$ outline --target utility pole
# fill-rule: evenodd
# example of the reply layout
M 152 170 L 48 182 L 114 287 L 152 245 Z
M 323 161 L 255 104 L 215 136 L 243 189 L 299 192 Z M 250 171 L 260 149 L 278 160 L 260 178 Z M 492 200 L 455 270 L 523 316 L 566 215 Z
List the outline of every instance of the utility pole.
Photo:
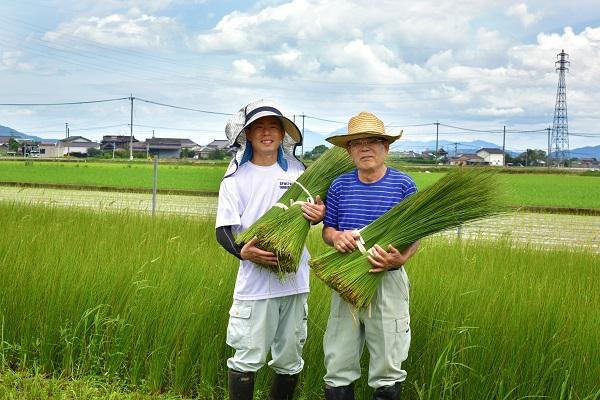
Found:
M 67 153 L 67 157 L 70 158 L 70 147 L 69 134 L 69 130 L 68 123 L 65 123 L 65 132 L 67 144 L 67 149 L 68 147 Z
M 550 157 L 551 149 L 551 139 L 550 137 L 551 129 L 549 126 L 547 129 L 546 127 L 548 139 L 548 144 L 546 162 L 548 170 L 550 168 L 550 164 L 551 156 Z
M 454 144 L 454 157 L 457 157 L 457 147 L 458 143 L 456 141 Z
M 435 157 L 437 157 L 438 153 L 438 145 L 439 139 L 438 141 L 439 133 L 439 123 L 437 120 L 435 124 L 436 126 L 436 144 Z
M 131 93 L 129 100 L 130 98 L 130 105 L 131 103 L 130 112 L 130 160 L 131 162 L 133 159 L 133 104 L 134 98 Z
M 556 70 L 559 74 L 559 80 L 557 90 L 551 142 L 551 148 L 553 151 L 553 160 L 556 162 L 557 166 L 561 165 L 568 166 L 569 156 L 568 120 L 567 116 L 566 85 L 565 75 L 569 69 L 570 61 L 568 61 L 569 55 L 562 50 L 557 56 L 558 60 L 555 63 Z
M 303 112 L 302 117 L 302 141 L 301 154 L 301 158 L 303 158 L 304 152 L 304 128 L 305 116 Z
M 505 141 L 506 131 L 506 127 L 504 124 L 503 133 L 503 145 L 502 149 L 503 155 L 503 165 L 501 166 L 505 167 L 506 166 L 505 153 Z

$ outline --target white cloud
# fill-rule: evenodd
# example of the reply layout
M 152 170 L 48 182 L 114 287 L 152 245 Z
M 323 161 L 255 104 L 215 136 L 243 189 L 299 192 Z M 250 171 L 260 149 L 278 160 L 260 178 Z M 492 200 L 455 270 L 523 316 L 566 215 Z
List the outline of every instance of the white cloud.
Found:
M 158 17 L 144 14 L 133 8 L 127 15 L 121 14 L 113 14 L 103 17 L 81 17 L 69 22 L 61 24 L 56 31 L 46 33 L 43 38 L 52 43 L 59 43 L 76 39 L 84 39 L 108 46 L 131 48 L 141 48 L 145 49 L 162 47 L 173 33 L 179 30 L 178 25 L 174 19 L 167 17 Z
M 524 109 L 520 107 L 501 108 L 497 107 L 482 107 L 480 108 L 467 110 L 467 112 L 477 115 L 484 116 L 503 117 L 520 115 L 524 113 Z
M 521 3 L 510 6 L 506 12 L 506 15 L 511 16 L 517 17 L 523 25 L 523 26 L 527 27 L 532 24 L 540 20 L 541 18 L 541 13 L 529 13 L 526 3 Z
M 254 75 L 257 73 L 257 68 L 251 63 L 248 60 L 244 59 L 235 59 L 232 64 L 236 75 L 241 75 L 242 77 Z
M 0 53 L 0 66 L 6 69 L 28 72 L 34 70 L 33 65 L 27 62 L 21 60 L 24 56 L 23 52 L 19 51 L 4 51 Z

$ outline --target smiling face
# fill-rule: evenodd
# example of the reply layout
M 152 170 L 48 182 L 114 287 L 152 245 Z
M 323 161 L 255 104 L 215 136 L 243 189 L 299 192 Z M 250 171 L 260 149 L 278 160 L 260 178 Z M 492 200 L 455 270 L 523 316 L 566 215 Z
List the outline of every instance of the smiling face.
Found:
M 246 134 L 247 140 L 251 142 L 254 155 L 260 156 L 273 154 L 277 152 L 278 148 L 284 137 L 284 131 L 280 119 L 274 116 L 267 116 L 258 119 L 251 124 Z
M 384 139 L 370 137 L 372 138 L 359 139 L 347 142 L 347 150 L 358 170 L 362 172 L 372 172 L 380 170 L 385 167 L 385 158 L 389 151 L 389 143 Z

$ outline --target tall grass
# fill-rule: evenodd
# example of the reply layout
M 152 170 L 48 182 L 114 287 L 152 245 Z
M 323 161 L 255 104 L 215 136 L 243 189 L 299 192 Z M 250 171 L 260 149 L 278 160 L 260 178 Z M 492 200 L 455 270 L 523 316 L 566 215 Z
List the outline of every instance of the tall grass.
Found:
M 223 399 L 226 382 L 225 359 L 232 353 L 225 343 L 226 325 L 238 262 L 214 243 L 213 220 L 167 217 L 153 218 L 131 214 L 103 214 L 72 210 L 41 208 L 0 203 L 0 368 L 31 371 L 65 377 L 101 376 L 151 393 L 167 391 L 208 399 Z M 411 304 L 413 343 L 406 364 L 405 399 L 518 399 L 526 396 L 557 399 L 600 398 L 600 309 L 600 256 L 595 253 L 515 247 L 508 242 L 448 241 L 442 237 L 424 241 L 407 268 L 412 283 Z M 299 399 L 322 399 L 323 361 L 321 343 L 329 307 L 329 289 L 313 278 L 309 307 L 309 334 L 304 353 L 306 365 L 301 378 Z M 271 375 L 265 367 L 257 382 L 257 398 L 264 398 Z M 315 253 L 324 249 L 317 228 L 309 234 L 308 249 Z M 365 372 L 357 387 L 359 400 L 369 398 Z

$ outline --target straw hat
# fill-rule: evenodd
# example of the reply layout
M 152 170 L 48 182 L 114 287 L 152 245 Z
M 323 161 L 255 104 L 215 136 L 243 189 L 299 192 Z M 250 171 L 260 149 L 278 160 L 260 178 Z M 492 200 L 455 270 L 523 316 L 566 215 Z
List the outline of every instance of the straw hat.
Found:
M 348 123 L 347 134 L 332 136 L 326 139 L 329 142 L 336 146 L 346 148 L 349 141 L 357 139 L 375 137 L 379 137 L 385 139 L 388 143 L 392 143 L 402 136 L 402 132 L 398 135 L 392 135 L 386 132 L 382 121 L 373 114 L 368 112 L 362 112 L 351 118 Z

